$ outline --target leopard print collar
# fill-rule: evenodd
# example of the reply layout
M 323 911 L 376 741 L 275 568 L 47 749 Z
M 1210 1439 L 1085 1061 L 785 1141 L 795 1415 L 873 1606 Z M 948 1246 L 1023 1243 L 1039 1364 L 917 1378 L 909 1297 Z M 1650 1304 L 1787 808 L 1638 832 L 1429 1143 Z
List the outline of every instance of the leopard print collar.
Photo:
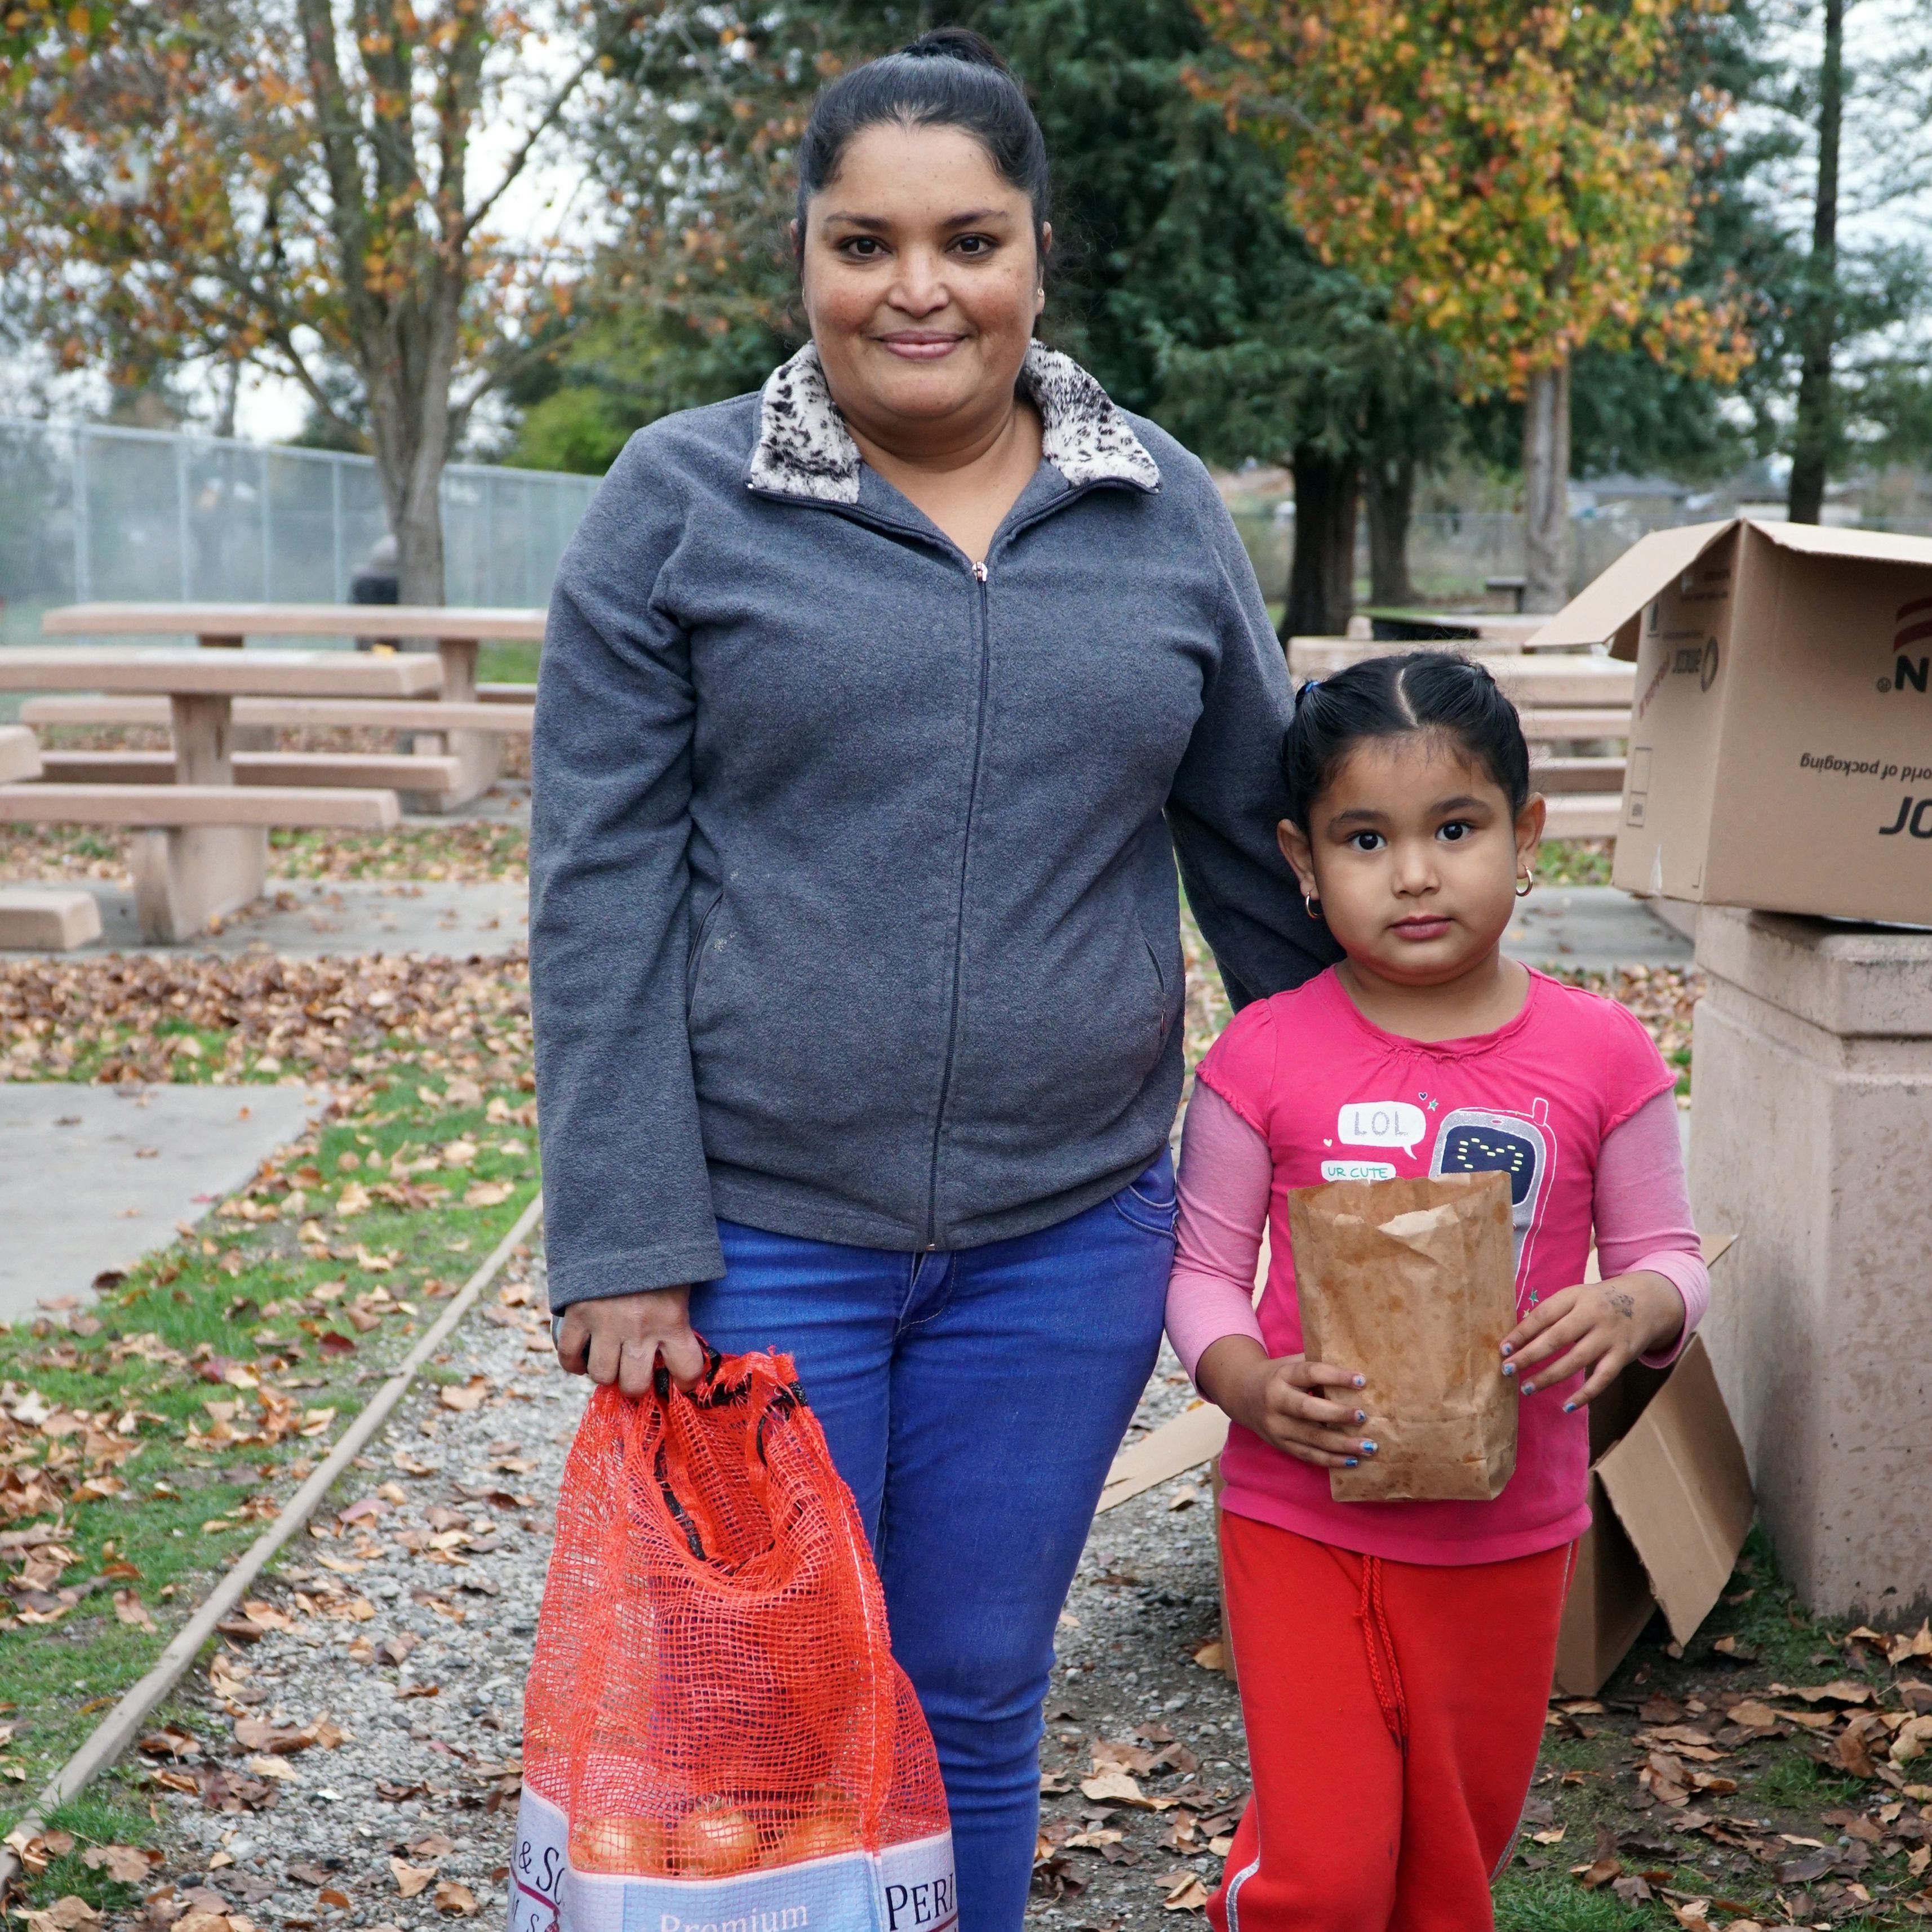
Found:
M 816 348 L 809 342 L 769 376 L 761 392 L 759 435 L 746 476 L 753 488 L 833 503 L 853 504 L 859 501 L 862 459 L 825 383 Z M 1121 482 L 1149 491 L 1159 489 L 1161 476 L 1154 460 L 1096 380 L 1069 357 L 1035 340 L 1028 350 L 1018 379 L 1042 418 L 1042 455 L 1073 487 L 1106 480 Z

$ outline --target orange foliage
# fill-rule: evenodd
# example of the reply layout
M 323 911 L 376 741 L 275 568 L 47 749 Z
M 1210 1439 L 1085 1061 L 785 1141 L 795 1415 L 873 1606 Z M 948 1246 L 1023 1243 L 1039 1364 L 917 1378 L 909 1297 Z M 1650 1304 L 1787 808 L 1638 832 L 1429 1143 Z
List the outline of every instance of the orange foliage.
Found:
M 1431 331 L 1456 352 L 1466 388 L 1522 393 L 1531 371 L 1555 365 L 1583 344 L 1641 342 L 1661 359 L 1721 381 L 1733 380 L 1750 352 L 1734 316 L 1679 291 L 1690 249 L 1695 190 L 1691 140 L 1724 104 L 1675 93 L 1671 50 L 1686 15 L 1721 10 L 1725 0 L 1627 0 L 1621 5 L 1550 4 L 1549 0 L 1200 0 L 1208 26 L 1241 63 L 1231 79 L 1197 77 L 1196 85 L 1282 152 L 1289 215 L 1322 256 L 1390 294 L 1392 320 Z

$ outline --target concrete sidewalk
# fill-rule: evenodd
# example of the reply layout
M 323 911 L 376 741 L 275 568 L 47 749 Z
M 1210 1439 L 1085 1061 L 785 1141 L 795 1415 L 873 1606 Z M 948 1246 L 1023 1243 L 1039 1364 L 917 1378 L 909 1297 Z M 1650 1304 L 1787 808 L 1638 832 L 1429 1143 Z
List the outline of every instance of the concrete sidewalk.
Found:
M 476 884 L 427 881 L 270 880 L 264 899 L 224 920 L 222 931 L 172 945 L 144 944 L 140 938 L 133 891 L 119 881 L 79 880 L 72 883 L 94 896 L 101 915 L 100 940 L 69 952 L 39 956 L 79 960 L 112 952 L 235 956 L 264 953 L 299 958 L 341 955 L 418 953 L 461 957 L 502 955 L 527 940 L 528 884 L 515 879 Z M 8 951 L 0 958 L 31 958 L 29 952 Z
M 298 1086 L 105 1085 L 0 1082 L 0 1224 L 9 1237 L 0 1246 L 0 1322 L 32 1318 L 40 1303 L 70 1295 L 88 1302 L 92 1282 L 104 1271 L 127 1270 L 145 1253 L 173 1240 L 178 1222 L 192 1225 L 250 1176 L 274 1148 L 298 1138 L 328 1098 L 324 1090 Z
M 1632 965 L 1688 967 L 1694 961 L 1694 943 L 1649 909 L 1648 904 L 1612 886 L 1544 886 L 1522 900 L 1503 942 L 1508 955 L 1545 970 L 1577 969 L 1606 972 Z
M 174 946 L 142 946 L 139 939 L 131 891 L 116 881 L 79 881 L 99 904 L 104 932 L 100 941 L 58 957 L 76 959 L 112 952 L 233 956 L 268 953 L 295 958 L 410 952 L 460 957 L 502 955 L 528 940 L 528 885 L 521 879 L 474 884 L 363 880 L 272 881 L 264 901 L 224 922 L 223 931 Z M 1537 966 L 1607 971 L 1622 965 L 1688 966 L 1694 958 L 1694 944 L 1638 900 L 1612 886 L 1543 887 L 1522 902 L 1504 944 L 1508 954 Z

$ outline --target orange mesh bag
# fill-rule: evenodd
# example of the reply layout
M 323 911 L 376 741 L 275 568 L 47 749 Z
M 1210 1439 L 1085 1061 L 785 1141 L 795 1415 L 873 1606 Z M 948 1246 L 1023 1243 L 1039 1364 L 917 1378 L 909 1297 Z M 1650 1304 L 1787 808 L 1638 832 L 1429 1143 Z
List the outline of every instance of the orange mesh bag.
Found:
M 883 1595 L 855 1507 L 784 1355 L 710 1354 L 704 1378 L 687 1396 L 660 1370 L 652 1395 L 637 1400 L 603 1387 L 591 1399 L 567 1463 L 525 1708 L 523 1794 L 513 1870 L 511 1932 L 942 1932 L 956 1921 L 949 1821 L 932 1742 L 910 1684 L 890 1654 Z

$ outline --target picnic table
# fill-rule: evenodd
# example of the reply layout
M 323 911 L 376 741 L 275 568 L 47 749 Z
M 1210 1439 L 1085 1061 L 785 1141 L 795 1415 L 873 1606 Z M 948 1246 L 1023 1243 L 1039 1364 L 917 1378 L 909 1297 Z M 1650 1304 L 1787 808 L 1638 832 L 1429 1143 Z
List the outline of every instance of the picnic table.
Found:
M 278 724 L 356 724 L 410 730 L 418 753 L 452 757 L 458 762 L 453 783 L 423 790 L 419 802 L 431 809 L 465 803 L 487 792 L 498 777 L 501 736 L 528 732 L 527 704 L 503 703 L 500 686 L 490 691 L 491 711 L 482 713 L 476 672 L 483 641 L 542 641 L 546 614 L 539 608 L 382 604 L 155 603 L 121 602 L 80 604 L 50 610 L 42 618 L 42 632 L 50 636 L 194 635 L 205 649 L 240 649 L 247 638 L 379 637 L 385 641 L 434 643 L 442 675 L 432 685 L 410 689 L 434 692 L 441 703 L 465 707 L 444 724 L 382 712 L 374 703 L 323 716 L 309 700 L 268 706 L 257 700 L 236 713 L 238 748 L 259 748 L 254 734 Z M 42 703 L 30 722 L 134 722 L 131 716 L 79 716 L 72 700 Z M 93 712 L 113 712 L 115 705 L 94 700 Z
M 0 783 L 0 822 L 122 825 L 137 830 L 133 877 L 142 938 L 154 942 L 182 939 L 260 896 L 266 878 L 268 826 L 385 829 L 399 823 L 401 808 L 392 789 L 238 782 L 232 740 L 233 706 L 238 698 L 406 699 L 438 689 L 442 668 L 428 656 L 154 648 L 46 647 L 0 650 L 0 690 L 79 689 L 166 700 L 173 739 L 172 783 L 46 782 Z

